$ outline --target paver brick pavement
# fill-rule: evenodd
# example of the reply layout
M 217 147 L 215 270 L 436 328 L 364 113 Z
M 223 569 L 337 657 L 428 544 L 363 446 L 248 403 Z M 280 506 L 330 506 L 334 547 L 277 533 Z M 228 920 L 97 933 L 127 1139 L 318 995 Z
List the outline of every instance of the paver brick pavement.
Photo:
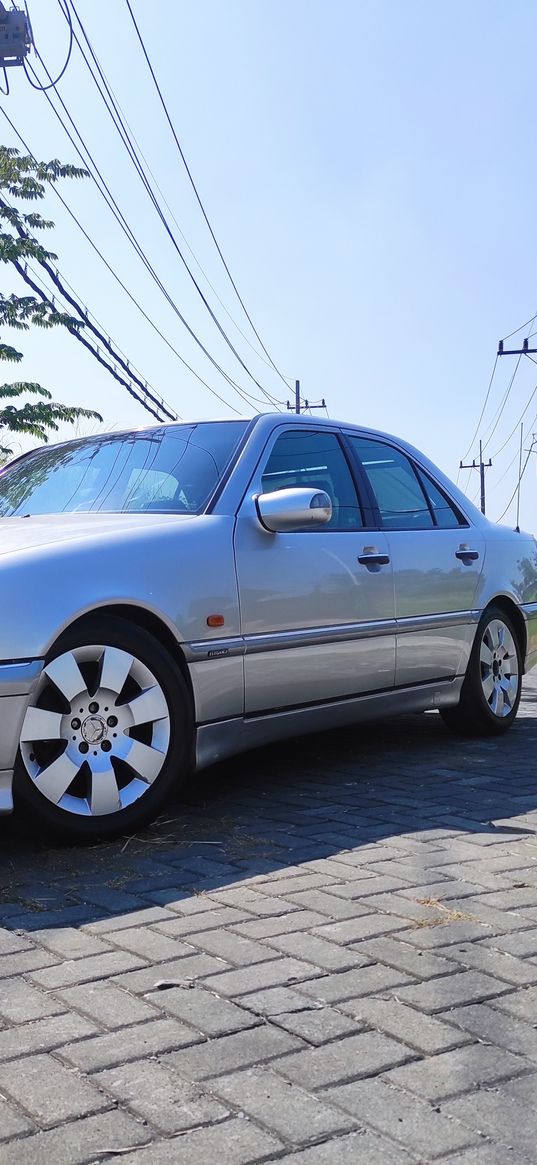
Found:
M 24 824 L 0 819 L 0 1165 L 94 1165 L 105 1160 L 122 1165 L 208 1165 L 216 1157 L 222 1165 L 414 1165 L 441 1160 L 447 1165 L 537 1165 L 537 768 L 537 678 L 528 677 L 517 725 L 504 739 L 461 741 L 449 736 L 436 713 L 277 745 L 202 774 L 159 822 L 138 836 L 80 850 L 53 848 L 29 833 Z

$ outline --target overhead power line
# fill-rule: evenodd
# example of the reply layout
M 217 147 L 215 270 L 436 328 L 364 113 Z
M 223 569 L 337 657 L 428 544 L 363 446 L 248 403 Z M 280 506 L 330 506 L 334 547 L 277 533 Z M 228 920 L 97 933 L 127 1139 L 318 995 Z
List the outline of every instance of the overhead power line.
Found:
M 517 483 L 506 507 L 498 519 L 499 523 L 505 517 L 520 488 L 521 482 L 526 470 L 531 454 L 535 451 L 534 449 L 536 442 L 535 436 L 530 447 L 527 451 L 527 456 L 523 465 L 519 472 Z
M 489 398 L 498 362 L 498 355 L 496 355 L 484 401 L 479 418 L 467 450 L 463 456 L 462 460 L 466 459 L 472 450 L 475 440 L 478 435 Z
M 219 304 L 237 331 L 259 360 L 269 367 L 273 367 L 272 361 L 261 354 L 234 318 L 201 264 L 189 243 L 174 213 L 128 120 L 116 94 L 110 82 L 106 77 L 98 60 L 79 15 L 72 0 L 73 12 L 94 63 L 119 120 L 121 124 L 121 131 L 129 140 L 128 148 L 137 155 L 137 163 L 143 163 L 141 169 L 144 176 L 149 175 L 156 190 L 165 206 L 193 260 Z M 96 79 L 79 39 L 75 33 L 75 39 L 80 52 L 95 83 Z M 291 380 L 285 380 L 289 384 Z
M 110 202 L 106 192 L 101 188 L 94 175 L 90 174 L 97 188 L 114 215 L 124 233 L 156 283 L 174 312 L 178 316 L 209 360 L 241 397 L 250 408 L 251 403 L 243 391 L 210 354 L 183 317 L 169 292 L 165 288 L 128 226 L 121 222 L 121 211 L 113 206 L 114 200 L 112 195 Z M 221 395 L 193 370 L 189 364 L 179 356 L 184 364 L 210 392 L 235 413 L 241 415 L 239 410 Z M 87 160 L 79 149 L 57 110 L 50 100 L 49 94 L 44 94 L 70 140 L 84 166 L 88 166 Z M 1 111 L 27 150 L 31 157 L 36 158 L 14 126 L 3 107 L 0 107 Z M 78 221 L 55 186 L 52 186 L 55 192 L 78 225 Z
M 75 40 L 87 68 L 135 169 L 171 242 L 205 307 L 223 339 L 243 369 L 270 404 L 278 407 L 278 403 L 257 379 L 241 356 L 218 319 L 188 263 L 152 187 L 115 97 L 89 40 L 74 4 L 71 0 L 71 6 L 81 30 L 100 78 L 98 79 L 76 33 Z M 56 94 L 72 124 L 74 124 L 61 97 Z
M 73 326 L 66 325 L 69 332 L 88 349 L 97 361 L 120 383 L 125 387 L 131 396 L 136 400 L 160 423 L 163 419 L 159 412 L 136 392 L 131 383 L 124 378 L 120 373 L 105 360 L 97 346 L 90 343 L 81 333 L 79 329 Z M 21 277 L 32 289 L 38 297 L 54 311 L 56 307 L 52 301 L 29 274 L 27 269 L 16 259 L 13 265 Z
M 111 265 L 66 201 L 57 187 L 53 185 L 52 190 L 71 219 L 80 231 L 90 246 L 105 266 L 109 273 L 153 330 L 188 371 L 213 395 L 225 405 L 238 415 L 242 414 L 219 394 L 212 386 L 207 383 L 185 359 L 145 310 Z M 36 162 L 36 158 L 27 142 L 19 132 L 4 108 L 0 105 L 0 110 L 29 157 Z
M 520 355 L 500 405 L 491 424 L 486 431 L 483 443 L 483 449 L 487 448 L 497 428 L 511 393 L 515 379 L 519 369 L 521 360 Z
M 289 387 L 288 380 L 278 368 L 264 344 L 245 305 L 219 244 L 188 164 L 149 55 L 132 7 L 129 0 L 125 1 L 140 45 L 173 138 L 205 221 L 224 268 L 239 302 L 250 325 L 270 363 L 285 384 Z M 73 0 L 71 2 L 74 11 Z
M 44 86 L 33 80 L 29 72 L 26 59 L 23 59 L 23 67 L 27 78 L 32 88 L 43 92 L 56 86 L 63 77 L 67 69 L 70 62 L 73 47 L 74 33 L 71 16 L 66 0 L 58 0 L 58 4 L 67 22 L 69 31 L 69 40 L 67 54 L 65 62 L 61 70 L 55 80 L 50 80 L 49 84 Z M 26 14 L 30 31 L 31 39 L 37 56 L 38 52 L 33 36 L 27 2 L 24 0 Z
M 63 284 L 58 271 L 54 269 L 47 259 L 43 258 L 38 261 L 66 302 L 75 310 L 84 326 L 93 333 L 116 363 L 118 363 L 134 382 L 138 385 L 145 397 L 152 401 L 164 414 L 169 420 L 178 420 L 178 414 L 165 404 L 162 398 L 158 398 L 148 384 L 141 379 L 128 361 L 111 341 L 91 319 L 88 313 L 67 289 Z M 37 242 L 34 236 L 20 225 L 15 223 L 15 228 L 20 239 L 28 239 Z M 5 199 L 0 197 L 0 206 L 7 210 L 14 210 Z
M 129 376 L 139 387 L 148 399 L 152 401 L 165 415 L 170 420 L 178 420 L 178 414 L 167 406 L 163 400 L 158 398 L 149 387 L 147 382 L 143 382 L 130 365 L 129 361 L 121 355 L 117 349 L 96 324 L 93 323 L 89 315 L 63 284 L 58 272 L 44 258 L 39 261 L 40 265 L 48 274 L 54 285 L 72 309 L 76 311 L 85 327 L 93 333 L 116 363 L 118 363 Z M 17 230 L 20 238 L 33 238 L 28 232 L 18 226 Z M 8 205 L 0 198 L 0 205 Z
M 216 369 L 251 408 L 252 402 L 265 404 L 240 387 L 212 356 L 178 308 L 173 298 L 164 286 L 137 239 L 103 175 L 59 92 L 55 89 L 55 95 L 82 148 L 82 152 L 53 101 L 49 93 L 45 90 L 45 98 L 84 165 L 123 232 L 171 307 L 195 342 Z M 268 395 L 244 363 L 230 341 L 228 341 L 233 353 L 271 404 L 276 403 Z M 224 331 L 219 324 L 203 294 L 199 288 L 202 297 L 218 328 L 226 339 Z M 50 79 L 50 73 L 42 57 L 37 51 L 38 58 L 46 74 Z M 176 243 L 177 249 L 193 281 L 198 285 Z M 140 175 L 147 190 L 147 181 L 140 165 Z M 223 401 L 227 406 L 238 412 L 228 401 Z M 95 76 L 94 80 L 106 103 Z M 152 193 L 149 187 L 148 192 L 151 198 Z M 78 38 L 76 44 L 81 48 Z M 174 236 L 170 230 L 170 238 Z

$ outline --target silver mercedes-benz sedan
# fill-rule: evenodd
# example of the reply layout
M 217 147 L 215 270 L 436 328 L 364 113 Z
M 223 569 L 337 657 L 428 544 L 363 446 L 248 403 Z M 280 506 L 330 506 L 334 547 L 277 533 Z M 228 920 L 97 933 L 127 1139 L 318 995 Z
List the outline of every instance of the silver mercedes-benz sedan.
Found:
M 427 458 L 399 439 L 344 423 L 278 414 L 250 420 L 178 424 L 76 440 L 28 453 L 0 472 L 0 812 L 10 813 L 14 802 L 54 832 L 81 839 L 132 830 L 153 817 L 190 772 L 246 749 L 289 736 L 397 713 L 438 709 L 448 725 L 463 732 L 498 733 L 510 727 L 517 713 L 523 672 L 537 663 L 537 545 L 533 537 L 491 524 Z

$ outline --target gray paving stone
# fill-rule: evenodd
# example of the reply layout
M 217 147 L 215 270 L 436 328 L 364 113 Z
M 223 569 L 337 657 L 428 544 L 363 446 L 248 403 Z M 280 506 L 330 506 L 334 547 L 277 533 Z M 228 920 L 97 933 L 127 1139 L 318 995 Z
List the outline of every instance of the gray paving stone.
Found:
M 337 1141 L 330 1140 L 325 1143 L 286 1155 L 283 1159 L 284 1165 L 335 1165 L 336 1161 L 340 1165 L 410 1165 L 416 1161 L 415 1155 L 411 1156 L 401 1147 L 367 1130 L 362 1130 L 342 1137 L 338 1137 Z
M 205 1042 L 195 1047 L 172 1053 L 165 1060 L 186 1079 L 195 1080 L 202 1080 L 260 1064 L 302 1047 L 301 1041 L 273 1026 L 263 1025 Z
M 509 955 L 522 958 L 529 957 L 533 958 L 537 957 L 537 928 L 533 928 L 528 930 L 511 933 L 507 935 L 496 935 L 482 939 L 479 945 L 489 948 L 497 950 Z
M 109 1102 L 88 1082 L 81 1079 L 73 1072 L 62 1066 L 51 1055 L 42 1054 L 0 1064 L 0 1091 L 5 1097 L 10 1098 L 25 1110 L 42 1126 L 49 1127 L 59 1124 L 63 1121 L 82 1117 L 110 1106 Z
M 249 887 L 243 887 L 239 885 L 228 889 L 215 891 L 208 895 L 216 907 L 220 906 L 233 907 L 238 910 L 247 911 L 253 916 L 271 916 L 285 914 L 299 908 L 282 897 L 276 897 L 273 888 L 270 892 L 262 893 Z
M 63 1045 L 58 1052 L 62 1059 L 85 1072 L 93 1072 L 147 1056 L 171 1051 L 172 1049 L 185 1048 L 200 1042 L 202 1038 L 198 1032 L 175 1019 L 164 1017 L 120 1029 L 120 1035 L 112 1032 Z
M 393 988 L 399 989 L 412 983 L 405 973 L 377 964 L 317 978 L 300 984 L 300 992 L 327 1003 L 337 1003 L 369 994 L 386 992 Z
M 260 886 L 261 890 L 273 897 L 283 897 L 288 894 L 321 887 L 325 888 L 337 884 L 338 879 L 325 874 L 304 874 L 300 871 L 292 876 L 278 877 L 268 881 L 264 886 Z
M 267 1017 L 284 1013 L 316 1010 L 322 1007 L 321 1003 L 313 1000 L 301 992 L 289 987 L 276 986 L 263 989 L 241 996 L 240 1001 L 240 1006 L 247 1009 L 256 1015 Z
M 304 909 L 305 910 L 297 910 L 285 915 L 258 919 L 250 919 L 244 922 L 240 922 L 233 925 L 233 932 L 249 938 L 263 940 L 289 933 L 296 933 L 302 931 L 306 931 L 315 925 L 324 921 L 323 915 L 318 912 Z
M 266 961 L 274 957 L 273 952 L 269 946 L 234 932 L 218 929 L 198 932 L 190 937 L 190 942 L 198 949 L 222 958 L 233 967 L 244 967 Z
M 173 988 L 163 991 L 152 992 L 145 997 L 155 1008 L 168 1013 L 183 1021 L 208 1037 L 212 1038 L 250 1028 L 258 1022 L 258 1017 L 249 1010 L 244 1010 L 242 998 L 240 1007 L 226 998 L 220 998 L 209 990 L 200 987 L 182 988 Z
M 152 1060 L 140 1060 L 98 1073 L 93 1079 L 102 1088 L 130 1108 L 132 1112 L 141 1117 L 161 1133 L 172 1134 L 191 1129 L 201 1125 L 218 1122 L 229 1116 L 229 1108 L 203 1091 L 199 1086 L 187 1082 L 170 1068 Z
M 463 919 L 450 921 L 448 917 L 446 922 L 433 926 L 409 929 L 401 933 L 401 940 L 424 950 L 445 947 L 452 944 L 472 941 L 486 938 L 492 933 L 491 928 L 478 921 L 468 920 Z
M 329 1089 L 325 1095 L 361 1121 L 371 1126 L 377 1131 L 403 1143 L 406 1147 L 427 1160 L 439 1157 L 477 1142 L 479 1138 L 463 1126 L 445 1117 L 436 1107 L 403 1093 L 381 1081 L 364 1080 Z
M 117 1165 L 171 1165 L 205 1165 L 216 1160 L 229 1165 L 254 1165 L 258 1162 L 265 1162 L 276 1153 L 280 1157 L 284 1149 L 283 1143 L 268 1133 L 241 1119 L 231 1119 L 213 1127 L 195 1129 L 173 1141 L 166 1140 L 158 1142 L 121 1157 Z
M 409 1003 L 427 1013 L 433 1014 L 462 1004 L 480 1001 L 507 993 L 510 989 L 507 983 L 476 971 L 465 971 L 416 985 L 412 985 L 398 989 L 398 997 L 404 1002 Z
M 94 1020 L 105 1028 L 112 1030 L 159 1017 L 159 1011 L 150 1005 L 150 1001 L 145 1001 L 121 989 L 113 982 L 105 980 L 73 987 L 56 992 L 57 997 L 65 1007 L 71 1008 Z
M 106 931 L 106 937 L 109 944 L 139 956 L 144 960 L 158 962 L 179 958 L 196 953 L 195 948 L 191 945 L 181 941 L 177 938 L 161 933 L 148 926 L 141 926 L 132 928 L 123 928 L 116 931 Z
M 362 1029 L 363 1024 L 344 1015 L 336 1009 L 328 1007 L 319 1007 L 314 1009 L 279 1013 L 273 1017 L 272 1022 L 286 1031 L 315 1046 L 319 1046 L 356 1033 Z
M 356 1121 L 319 1098 L 284 1080 L 268 1068 L 257 1068 L 221 1077 L 212 1083 L 212 1091 L 222 1100 L 232 1105 L 236 1110 L 244 1112 L 283 1139 L 294 1145 L 304 1145 L 324 1139 L 328 1136 L 349 1131 L 356 1125 Z
M 238 910 L 232 907 L 223 906 L 211 900 L 198 899 L 207 905 L 207 909 L 194 911 L 190 913 L 181 911 L 178 915 L 167 921 L 155 924 L 154 928 L 157 932 L 174 937 L 188 940 L 189 935 L 201 931 L 215 930 L 222 929 L 226 926 L 233 926 L 248 920 L 257 922 L 257 919 L 252 920 L 252 915 L 243 910 Z M 174 905 L 174 910 L 179 911 L 179 906 L 185 907 L 186 902 Z
M 500 997 L 494 1001 L 494 1007 L 501 1011 L 506 1012 L 511 1015 L 531 1023 L 537 1023 L 537 987 L 532 987 L 523 988 Z
M 83 1165 L 104 1160 L 110 1160 L 112 1151 L 120 1152 L 148 1142 L 152 1135 L 151 1131 L 131 1116 L 118 1110 L 114 1110 L 62 1124 L 58 1127 L 3 1144 L 0 1153 L 1 1165 L 68 1165 Z M 123 1154 L 118 1160 L 124 1162 Z
M 24 974 L 30 971 L 36 970 L 57 964 L 59 959 L 43 949 L 30 949 L 0 956 L 0 980 Z
M 266 987 L 281 985 L 314 978 L 323 973 L 308 964 L 295 959 L 283 957 L 273 958 L 268 961 L 248 967 L 206 975 L 202 983 L 210 989 L 229 997 L 235 997 Z
M 446 1110 L 457 1119 L 476 1131 L 486 1131 L 487 1135 L 518 1154 L 525 1155 L 534 1163 L 537 1159 L 537 1114 L 526 1106 L 509 1097 L 502 1097 L 496 1092 L 481 1090 L 474 1094 L 449 1101 L 446 1106 Z
M 475 1044 L 443 1053 L 419 1062 L 396 1068 L 387 1075 L 388 1081 L 431 1101 L 439 1101 L 451 1096 L 521 1074 L 533 1068 L 533 1064 L 525 1058 L 505 1051 L 499 1056 L 497 1048 Z
M 27 938 L 3 927 L 0 927 L 0 955 L 1 957 L 18 953 L 19 952 L 27 951 L 31 949 L 31 945 Z
M 131 896 L 134 908 L 131 910 L 127 909 L 123 916 L 119 912 L 123 909 L 112 891 L 111 908 L 114 913 L 107 917 L 86 923 L 83 928 L 86 933 L 93 935 L 106 934 L 110 931 L 115 931 L 122 928 L 131 929 L 138 926 L 153 925 L 173 918 L 173 911 L 159 907 L 146 907 L 139 909 L 139 899 Z
M 137 994 L 145 994 L 155 989 L 155 984 L 160 981 L 175 981 L 177 985 L 200 979 L 205 976 L 226 970 L 228 966 L 225 962 L 209 955 L 199 953 L 183 958 L 149 966 L 117 976 L 116 981 L 117 985 Z
M 443 1159 L 443 1165 L 529 1165 L 529 1158 L 519 1154 L 515 1155 L 513 1149 L 481 1142 L 481 1144 L 447 1157 Z
M 533 1060 L 537 1060 L 537 1031 L 534 1027 L 483 1003 L 477 1005 L 455 1008 L 448 1012 L 445 1018 L 484 1042 L 524 1055 Z
M 404 930 L 406 926 L 405 918 L 391 918 L 387 915 L 371 913 L 360 917 L 331 923 L 314 928 L 313 933 L 336 943 L 347 944 L 354 944 L 359 942 L 363 939 L 372 938 L 399 930 Z
M 497 1086 L 498 1092 L 502 1095 L 507 1095 L 512 1097 L 522 1103 L 530 1105 L 534 1111 L 537 1106 L 537 1072 L 514 1080 L 508 1080 Z
M 3 979 L 0 988 L 0 1016 L 12 1023 L 19 1024 L 61 1013 L 65 1008 L 61 1003 L 19 978 Z
M 29 1023 L 7 1028 L 0 1032 L 0 1060 L 9 1060 L 16 1057 L 53 1050 L 65 1043 L 97 1034 L 99 1029 L 85 1018 L 74 1013 L 65 1013 Z
M 401 1002 L 396 998 L 376 998 L 367 997 L 339 1005 L 342 1011 L 351 1016 L 363 1025 L 370 1026 L 407 1044 L 412 1048 L 426 1055 L 431 1055 L 460 1046 L 471 1041 L 471 1037 L 439 1019 L 423 1013 Z
M 143 966 L 143 960 L 127 952 L 114 951 L 98 955 L 80 958 L 70 961 L 64 961 L 54 966 L 30 973 L 35 983 L 46 989 L 55 989 L 83 983 L 114 975 Z
M 353 967 L 366 965 L 369 960 L 356 951 L 329 941 L 314 934 L 300 932 L 295 934 L 288 934 L 266 939 L 267 947 L 276 950 L 283 954 L 307 961 L 326 971 L 346 970 Z
M 35 930 L 32 934 L 32 941 L 38 944 L 53 954 L 70 960 L 102 953 L 109 951 L 109 947 L 95 936 L 85 933 L 79 928 L 67 927 L 52 927 Z
M 25 1116 L 10 1105 L 0 1097 L 0 1141 L 6 1141 L 24 1134 L 30 1133 L 35 1129 L 35 1125 Z M 2 1151 L 0 1148 L 0 1161 Z
M 413 1059 L 416 1055 L 410 1048 L 380 1033 L 372 1031 L 358 1034 L 337 1042 L 296 1052 L 276 1060 L 272 1065 L 273 1069 L 291 1081 L 307 1089 L 316 1089 L 377 1074 Z
M 537 963 L 533 964 L 526 959 L 517 958 L 505 953 L 490 948 L 481 943 L 466 943 L 461 946 L 457 944 L 438 949 L 438 953 L 467 967 L 477 969 L 513 985 L 529 985 L 537 983 Z
M 365 940 L 356 945 L 356 949 L 367 958 L 373 961 L 382 963 L 413 977 L 421 980 L 439 977 L 446 974 L 454 973 L 459 969 L 458 964 L 449 959 L 425 950 L 417 949 L 399 937 L 389 936 Z

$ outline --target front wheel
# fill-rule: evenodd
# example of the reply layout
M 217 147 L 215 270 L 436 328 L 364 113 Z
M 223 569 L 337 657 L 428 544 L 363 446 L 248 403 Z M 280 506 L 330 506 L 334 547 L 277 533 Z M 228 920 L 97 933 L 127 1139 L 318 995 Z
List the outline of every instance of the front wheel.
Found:
M 521 648 L 516 631 L 509 617 L 500 609 L 491 608 L 481 617 L 464 680 L 458 705 L 440 710 L 442 717 L 447 725 L 455 731 L 466 734 L 485 735 L 501 734 L 510 727 L 517 714 L 521 694 L 523 662 Z
M 147 632 L 121 619 L 108 617 L 62 635 L 47 661 L 23 723 L 14 789 L 17 804 L 54 833 L 73 840 L 109 837 L 133 830 L 148 822 L 160 811 L 173 787 L 177 788 L 188 772 L 193 733 L 189 696 L 180 670 L 162 646 Z

